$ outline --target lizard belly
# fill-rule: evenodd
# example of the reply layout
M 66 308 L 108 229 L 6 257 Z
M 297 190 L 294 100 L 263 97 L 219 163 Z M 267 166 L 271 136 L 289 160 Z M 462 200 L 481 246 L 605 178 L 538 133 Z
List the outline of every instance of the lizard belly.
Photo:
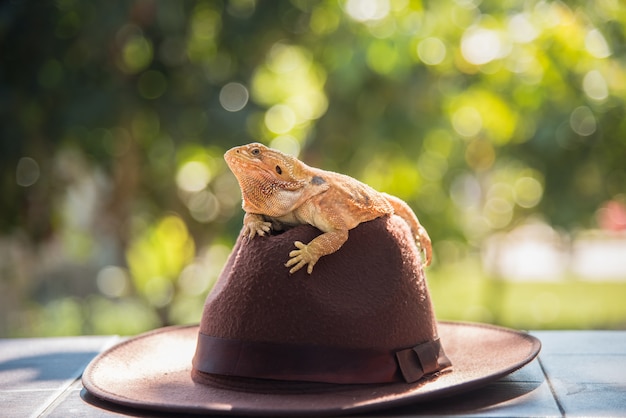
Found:
M 272 217 L 272 219 L 277 221 L 281 224 L 286 226 L 291 227 L 302 224 L 306 224 L 308 222 L 303 222 L 297 218 L 293 211 L 289 213 L 281 216 L 276 217 Z
M 371 213 L 361 213 L 353 211 L 351 207 L 347 207 L 342 203 L 338 203 L 332 199 L 329 200 L 334 204 L 329 204 L 328 196 L 321 197 L 318 199 L 312 199 L 294 211 L 293 215 L 298 224 L 309 224 L 317 228 L 323 232 L 327 232 L 335 230 L 348 230 L 352 229 L 362 222 L 367 221 L 379 216 L 379 214 L 375 215 Z

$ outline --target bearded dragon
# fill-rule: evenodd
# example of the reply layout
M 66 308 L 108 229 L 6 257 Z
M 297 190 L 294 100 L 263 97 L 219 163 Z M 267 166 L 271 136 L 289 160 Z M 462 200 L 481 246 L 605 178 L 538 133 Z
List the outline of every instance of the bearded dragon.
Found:
M 409 206 L 399 198 L 375 190 L 369 186 L 346 175 L 311 167 L 296 158 L 258 143 L 252 143 L 227 150 L 224 156 L 226 163 L 237 179 L 242 193 L 244 216 L 242 233 L 250 239 L 270 233 L 272 229 L 277 230 L 301 224 L 310 224 L 324 232 L 306 244 L 299 241 L 294 242 L 296 249 L 289 253 L 289 259 L 285 265 L 293 273 L 307 265 L 307 272 L 311 274 L 315 265 L 321 257 L 335 252 L 347 241 L 350 230 L 362 223 L 382 216 L 395 214 L 404 219 L 409 226 L 420 248 L 425 253 L 425 264 L 430 265 L 432 250 L 430 237 Z

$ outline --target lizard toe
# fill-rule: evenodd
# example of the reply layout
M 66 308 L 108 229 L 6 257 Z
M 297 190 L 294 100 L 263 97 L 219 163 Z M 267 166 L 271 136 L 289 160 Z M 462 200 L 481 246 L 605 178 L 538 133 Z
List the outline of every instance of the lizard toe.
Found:
M 303 262 L 303 258 L 296 249 L 289 254 L 290 258 L 285 265 L 287 267 L 293 266 L 295 264 L 301 262 Z
M 301 269 L 306 264 L 304 261 L 300 261 L 299 263 L 292 267 L 289 271 L 290 274 L 292 274 Z
M 293 250 L 288 254 L 290 258 L 285 265 L 287 267 L 292 267 L 289 272 L 292 274 L 302 268 L 308 264 L 307 270 L 308 274 L 312 274 L 313 267 L 319 258 L 312 254 L 310 250 L 308 245 L 303 243 L 299 241 L 295 241 L 294 245 L 299 249 Z
M 256 234 L 256 232 L 254 229 L 247 227 L 246 227 L 243 233 L 243 234 L 246 238 L 250 240 L 254 238 Z

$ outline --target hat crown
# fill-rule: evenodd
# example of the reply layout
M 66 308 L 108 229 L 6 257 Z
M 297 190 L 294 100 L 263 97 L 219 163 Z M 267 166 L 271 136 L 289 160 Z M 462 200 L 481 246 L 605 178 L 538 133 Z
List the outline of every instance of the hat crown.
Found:
M 363 352 L 365 362 L 374 363 L 367 353 L 393 353 L 437 340 L 436 323 L 417 247 L 405 222 L 396 216 L 387 216 L 361 224 L 350 232 L 350 238 L 339 251 L 323 258 L 310 276 L 301 270 L 291 275 L 284 265 L 294 241 L 308 242 L 321 232 L 310 226 L 299 226 L 277 235 L 248 239 L 240 236 L 214 288 L 207 298 L 200 326 L 200 338 L 194 366 L 203 371 L 202 358 L 225 362 L 242 361 L 228 354 L 236 350 L 239 354 L 250 351 L 257 362 L 269 362 L 261 351 L 273 352 L 280 362 L 292 353 L 293 357 L 324 358 L 335 357 L 338 364 Z M 237 375 L 231 365 L 217 365 L 213 370 Z M 268 367 L 282 367 L 271 363 Z M 222 349 L 224 356 L 216 355 Z M 285 378 L 286 372 L 278 376 Z

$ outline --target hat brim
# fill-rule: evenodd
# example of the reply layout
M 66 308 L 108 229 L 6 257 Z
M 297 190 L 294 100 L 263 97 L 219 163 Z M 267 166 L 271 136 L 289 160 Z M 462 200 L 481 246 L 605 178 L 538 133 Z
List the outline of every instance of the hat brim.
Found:
M 453 364 L 452 368 L 416 383 L 396 383 L 377 385 L 305 385 L 299 391 L 297 383 L 274 386 L 268 380 L 266 389 L 258 390 L 249 386 L 239 388 L 226 384 L 202 385 L 191 380 L 191 362 L 196 346 L 198 326 L 191 326 L 162 328 L 127 340 L 98 355 L 86 368 L 82 379 L 85 389 L 96 398 L 119 405 L 147 410 L 187 413 L 233 415 L 335 415 L 369 411 L 425 401 L 475 389 L 515 371 L 534 359 L 541 348 L 539 340 L 525 333 L 490 325 L 454 322 L 438 322 L 438 331 L 445 350 Z

